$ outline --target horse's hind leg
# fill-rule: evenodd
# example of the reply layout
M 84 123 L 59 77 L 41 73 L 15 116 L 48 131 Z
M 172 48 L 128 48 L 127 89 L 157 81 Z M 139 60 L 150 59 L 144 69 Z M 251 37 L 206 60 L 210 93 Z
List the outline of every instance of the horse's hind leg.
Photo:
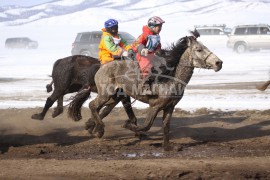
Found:
M 105 126 L 99 114 L 100 109 L 109 101 L 110 97 L 111 96 L 107 95 L 102 96 L 102 97 L 98 95 L 94 100 L 89 103 L 89 107 L 91 111 L 92 115 L 92 117 L 95 121 L 96 125 L 93 131 L 96 136 L 100 138 L 104 135 L 104 128 Z
M 119 102 L 121 100 L 117 100 L 107 105 L 102 109 L 101 108 L 101 113 L 99 115 L 101 119 L 105 118 L 112 110 Z M 91 135 L 96 125 L 95 120 L 93 118 L 89 118 L 87 122 L 85 124 L 85 129 L 88 130 L 88 131 Z
M 39 120 L 43 120 L 49 108 L 51 107 L 61 94 L 64 94 L 62 93 L 57 93 L 55 90 L 51 96 L 47 98 L 45 105 L 41 113 L 34 114 L 30 117 L 33 119 Z
M 131 129 L 127 127 L 133 126 L 137 126 L 137 119 L 135 115 L 131 105 L 131 101 L 130 96 L 128 96 L 126 97 L 121 100 L 124 108 L 129 118 L 125 123 L 123 126 L 124 128 Z
M 137 126 L 137 119 L 134 113 L 131 105 L 131 101 L 129 96 L 121 99 L 124 108 L 129 118 L 122 127 L 127 128 L 130 129 L 127 127 L 133 126 Z M 111 103 L 107 105 L 103 108 L 102 107 L 101 112 L 99 115 L 101 119 L 105 118 L 113 109 L 120 101 L 120 99 L 114 99 L 114 102 Z M 91 135 L 94 129 L 96 124 L 94 120 L 91 118 L 89 118 L 87 122 L 85 124 L 85 129 L 88 130 L 88 131 Z
M 57 106 L 54 110 L 52 114 L 53 119 L 54 118 L 60 114 L 63 113 L 63 96 L 60 96 L 57 101 Z

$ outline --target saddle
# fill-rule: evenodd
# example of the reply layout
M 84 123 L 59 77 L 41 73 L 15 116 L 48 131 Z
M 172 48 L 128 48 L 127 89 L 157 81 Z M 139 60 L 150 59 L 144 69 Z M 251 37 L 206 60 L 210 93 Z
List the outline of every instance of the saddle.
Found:
M 121 56 L 114 56 L 114 60 L 119 60 L 117 61 L 125 60 L 129 60 L 136 61 L 136 53 L 131 49 L 129 50 L 128 51 L 128 56 L 127 57 Z

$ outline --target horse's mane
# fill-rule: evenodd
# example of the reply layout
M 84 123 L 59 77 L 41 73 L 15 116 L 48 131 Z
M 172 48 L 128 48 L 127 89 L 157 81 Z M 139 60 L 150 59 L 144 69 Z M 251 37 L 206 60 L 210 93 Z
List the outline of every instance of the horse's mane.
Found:
M 180 59 L 185 50 L 187 49 L 188 45 L 188 40 L 196 40 L 196 38 L 200 37 L 200 36 L 199 32 L 195 29 L 194 31 L 188 31 L 193 35 L 191 36 L 186 36 L 179 39 L 176 43 L 172 43 L 171 46 L 170 46 L 166 48 L 161 50 L 161 56 L 165 58 L 166 58 L 167 64 L 171 67 L 176 67 L 179 62 Z
M 169 67 L 168 69 L 164 69 L 162 74 L 166 75 L 173 76 L 176 70 L 176 68 L 180 61 L 181 57 L 185 51 L 188 47 L 188 42 L 193 40 L 197 40 L 195 39 L 200 36 L 200 35 L 196 29 L 193 31 L 188 31 L 193 35 L 191 36 L 186 36 L 179 39 L 176 43 L 172 43 L 171 46 L 161 50 L 161 52 L 160 56 L 166 59 L 167 67 Z M 169 69 L 174 69 L 172 70 L 167 70 Z
M 162 51 L 161 56 L 165 58 L 168 66 L 172 67 L 176 67 L 179 62 L 180 59 L 182 55 L 188 46 L 187 43 L 187 38 L 189 37 L 184 37 L 180 39 L 175 43 L 172 43 L 171 46 L 170 46 L 166 48 L 161 50 Z

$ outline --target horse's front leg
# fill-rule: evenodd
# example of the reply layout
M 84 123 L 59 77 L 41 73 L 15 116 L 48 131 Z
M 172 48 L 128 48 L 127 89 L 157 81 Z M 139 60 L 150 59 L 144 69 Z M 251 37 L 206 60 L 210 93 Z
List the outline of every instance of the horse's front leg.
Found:
M 167 107 L 169 108 L 164 109 L 163 114 L 163 146 L 164 150 L 169 151 L 167 150 L 172 150 L 172 146 L 171 148 L 169 141 L 170 124 L 171 117 L 174 109 L 173 105 L 172 107 Z
M 137 119 L 134 112 L 132 107 L 131 104 L 131 100 L 130 96 L 129 96 L 125 97 L 125 98 L 121 100 L 125 110 L 127 114 L 129 119 L 123 124 L 123 127 L 130 130 L 138 128 L 137 127 Z M 139 136 L 144 135 L 136 131 L 133 132 L 135 132 L 135 136 Z
M 49 109 L 60 96 L 63 96 L 64 92 L 60 91 L 57 90 L 59 89 L 55 89 L 51 96 L 47 98 L 45 105 L 43 108 L 42 112 L 40 113 L 34 114 L 30 117 L 33 119 L 39 120 L 43 120 L 46 114 Z

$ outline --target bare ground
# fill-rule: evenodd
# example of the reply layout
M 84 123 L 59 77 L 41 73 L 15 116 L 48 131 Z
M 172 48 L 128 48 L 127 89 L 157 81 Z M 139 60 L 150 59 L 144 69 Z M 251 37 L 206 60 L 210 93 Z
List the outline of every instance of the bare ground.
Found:
M 114 109 L 112 113 L 104 121 L 106 126 L 104 138 L 100 139 L 91 137 L 84 128 L 84 124 L 89 116 L 89 109 L 83 109 L 83 120 L 75 122 L 68 118 L 65 112 L 57 118 L 51 118 L 51 110 L 43 121 L 31 120 L 31 115 L 41 110 L 40 108 L 33 109 L 0 109 L 0 179 L 111 179 L 240 179 L 270 179 L 270 110 L 262 111 L 236 111 L 232 112 L 214 111 L 203 108 L 191 113 L 178 109 L 174 112 L 171 124 L 171 141 L 175 148 L 169 152 L 162 151 L 162 114 L 159 114 L 147 137 L 140 139 L 134 136 L 132 132 L 121 127 L 127 117 L 121 108 Z M 143 118 L 147 113 L 147 109 L 143 110 L 136 110 L 136 114 L 139 119 L 139 123 L 143 123 Z

